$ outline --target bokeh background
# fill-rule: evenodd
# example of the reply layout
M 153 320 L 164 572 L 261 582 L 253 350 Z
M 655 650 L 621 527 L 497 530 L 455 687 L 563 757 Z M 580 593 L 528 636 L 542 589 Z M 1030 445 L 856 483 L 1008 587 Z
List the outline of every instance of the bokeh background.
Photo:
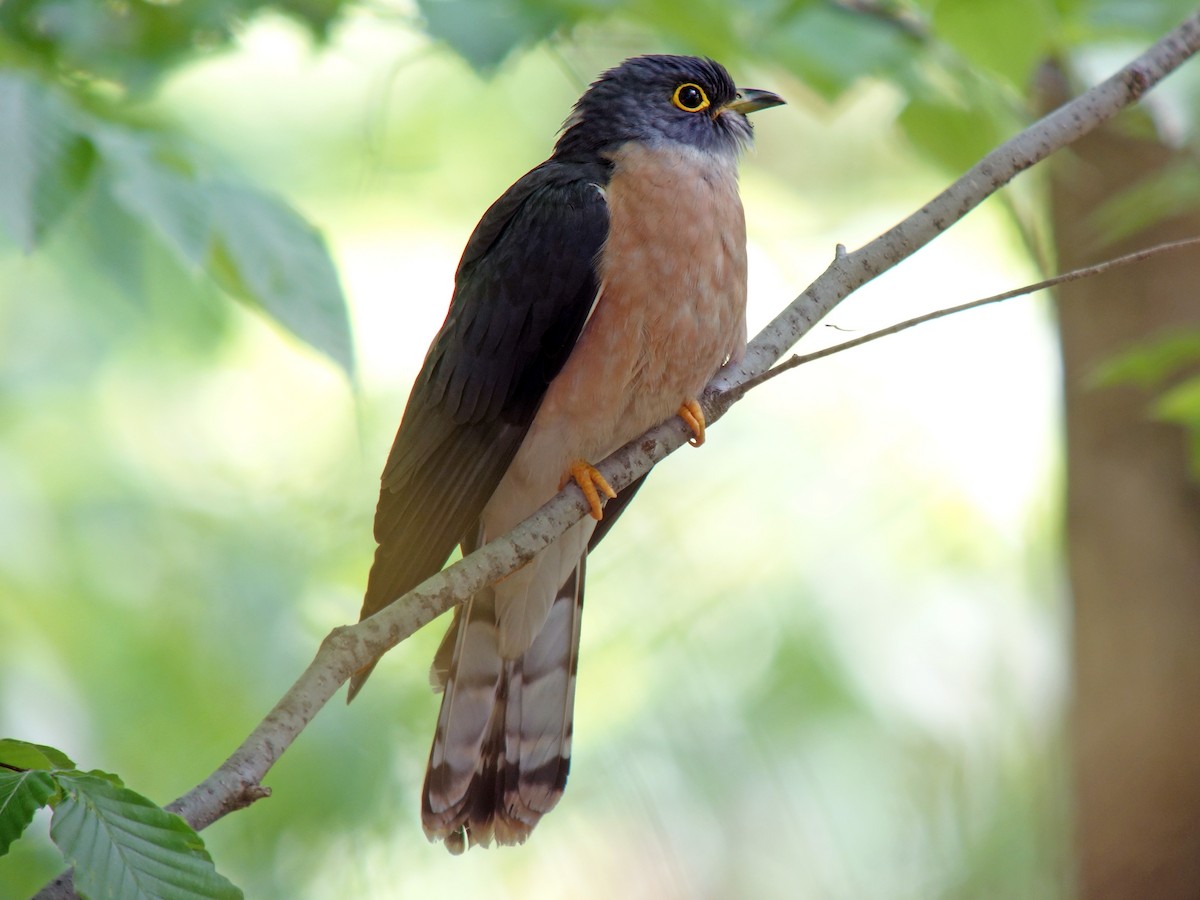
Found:
M 818 274 L 840 243 L 859 246 L 930 198 L 991 134 L 947 134 L 915 86 L 976 65 L 963 46 L 918 33 L 932 4 L 880 5 L 895 21 L 864 46 L 852 16 L 772 27 L 783 7 L 757 2 L 719 11 L 664 1 L 611 10 L 585 4 L 570 28 L 555 27 L 555 4 L 504 4 L 512 34 L 498 33 L 472 3 L 344 4 L 319 35 L 286 9 L 239 10 L 230 33 L 191 44 L 145 79 L 103 72 L 87 86 L 99 116 L 170 139 L 290 205 L 323 234 L 349 304 L 354 375 L 261 312 L 230 300 L 203 265 L 182 266 L 168 245 L 97 190 L 85 194 L 27 254 L 11 234 L 0 241 L 0 733 L 56 746 L 165 804 L 220 764 L 299 673 L 329 629 L 355 619 L 373 547 L 370 529 L 380 469 L 424 349 L 444 316 L 458 254 L 479 214 L 510 182 L 545 157 L 571 104 L 594 73 L 640 51 L 722 54 L 740 84 L 779 91 L 790 105 L 756 115 L 757 148 L 742 165 L 751 257 L 751 334 Z M 449 856 L 421 835 L 418 797 L 437 705 L 425 673 L 443 626 L 438 622 L 388 655 L 358 702 L 327 707 L 268 776 L 274 795 L 203 832 L 219 869 L 253 897 L 587 897 L 1056 898 L 1072 894 L 1064 721 L 1068 692 L 1069 603 L 1060 545 L 1063 510 L 1060 365 L 1048 300 L 1026 298 L 944 320 L 799 369 L 755 391 L 714 429 L 705 448 L 671 456 L 591 561 L 570 789 L 524 848 Z M 843 304 L 802 345 L 812 349 L 924 312 L 1038 279 L 1036 237 L 1018 187 Z M 25 897 L 60 868 L 42 818 L 0 863 L 0 897 Z M 1145 4 L 1159 17 L 1088 32 L 1072 59 L 1097 74 L 1174 13 L 1169 4 Z M 1059 22 L 1104 14 L 1117 4 L 1045 4 Z M 957 28 L 981 45 L 996 22 L 968 20 Z M 10 31 L 0 64 L 26 64 Z M 1029 110 L 996 90 L 1014 123 Z M 916 42 L 900 64 L 893 42 Z

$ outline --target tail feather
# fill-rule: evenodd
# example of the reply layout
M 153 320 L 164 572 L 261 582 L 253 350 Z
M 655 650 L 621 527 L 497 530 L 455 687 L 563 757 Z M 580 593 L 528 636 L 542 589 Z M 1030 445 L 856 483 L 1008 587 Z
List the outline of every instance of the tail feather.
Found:
M 569 768 L 573 708 L 582 604 L 583 560 L 554 599 L 543 627 L 523 655 L 507 661 L 500 657 L 494 595 L 488 590 L 474 597 L 451 628 L 457 628 L 423 794 L 423 825 L 430 840 L 444 840 L 448 849 L 457 853 L 474 844 L 522 844 L 541 817 L 556 804 L 564 789 Z

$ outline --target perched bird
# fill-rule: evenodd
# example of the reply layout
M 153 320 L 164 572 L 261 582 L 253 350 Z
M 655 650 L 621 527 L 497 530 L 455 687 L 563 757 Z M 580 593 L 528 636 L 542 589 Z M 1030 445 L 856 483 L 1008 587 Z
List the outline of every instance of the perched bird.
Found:
M 591 512 L 522 568 L 458 607 L 431 669 L 434 686 L 445 691 L 428 765 L 422 808 L 424 831 L 456 853 L 473 844 L 520 844 L 562 794 L 568 773 L 585 558 L 639 484 L 616 496 L 592 464 L 671 415 L 682 416 L 699 446 L 705 435 L 699 393 L 724 363 L 741 358 L 746 343 L 746 232 L 737 183 L 737 160 L 753 136 L 747 113 L 784 103 L 770 91 L 738 90 L 723 66 L 702 58 L 660 55 L 631 58 L 601 75 L 575 104 L 549 159 L 518 180 L 487 210 L 465 246 L 447 318 L 426 354 L 384 470 L 373 532 L 378 543 L 361 613 L 365 619 L 438 571 L 457 544 L 467 552 L 513 528 L 573 479 L 587 496 Z M 369 666 L 351 679 L 351 699 L 371 671 Z M 601 496 L 615 499 L 605 520 Z

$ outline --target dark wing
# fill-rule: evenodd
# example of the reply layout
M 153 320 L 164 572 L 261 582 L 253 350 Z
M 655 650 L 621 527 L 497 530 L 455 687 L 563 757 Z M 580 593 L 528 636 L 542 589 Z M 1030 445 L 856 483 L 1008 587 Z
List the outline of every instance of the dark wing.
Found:
M 558 374 L 573 348 L 598 292 L 596 262 L 608 232 L 608 212 L 601 189 L 608 176 L 604 166 L 562 163 L 552 160 L 531 171 L 508 190 L 484 215 L 468 243 L 458 269 L 453 299 L 444 325 L 431 346 L 415 384 L 383 474 L 375 521 L 377 548 L 362 609 L 363 618 L 384 607 L 440 569 L 455 546 L 470 532 L 522 441 L 552 379 Z

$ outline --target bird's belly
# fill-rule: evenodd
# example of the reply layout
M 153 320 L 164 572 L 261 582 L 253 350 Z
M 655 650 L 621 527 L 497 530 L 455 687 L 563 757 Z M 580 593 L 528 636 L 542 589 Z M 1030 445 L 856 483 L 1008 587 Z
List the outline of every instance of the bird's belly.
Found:
M 633 146 L 617 155 L 613 177 L 605 190 L 611 226 L 600 264 L 601 289 L 597 303 L 563 369 L 552 382 L 516 458 L 485 512 L 485 530 L 491 538 L 518 524 L 558 490 L 569 465 L 578 458 L 595 463 L 636 436 L 673 415 L 685 400 L 694 399 L 726 360 L 740 358 L 745 345 L 746 264 L 744 219 L 733 166 L 702 169 L 695 155 Z

